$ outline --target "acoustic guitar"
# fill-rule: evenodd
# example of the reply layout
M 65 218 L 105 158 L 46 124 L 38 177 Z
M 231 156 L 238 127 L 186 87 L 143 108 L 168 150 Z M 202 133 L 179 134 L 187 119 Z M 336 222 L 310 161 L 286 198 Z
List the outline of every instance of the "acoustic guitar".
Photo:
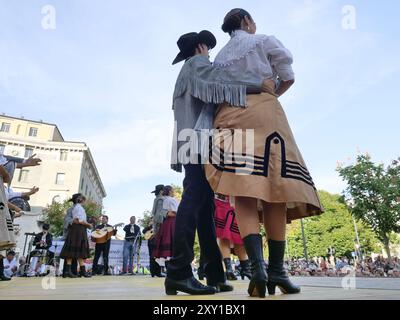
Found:
M 114 234 L 114 229 L 116 229 L 116 228 L 124 225 L 122 222 L 111 227 L 105 227 L 101 229 L 95 230 L 91 233 L 91 237 L 92 241 L 98 244 L 106 243 Z
M 145 240 L 149 240 L 153 238 L 154 237 L 154 233 L 153 229 L 151 229 L 147 231 L 144 235 L 145 236 L 143 236 Z

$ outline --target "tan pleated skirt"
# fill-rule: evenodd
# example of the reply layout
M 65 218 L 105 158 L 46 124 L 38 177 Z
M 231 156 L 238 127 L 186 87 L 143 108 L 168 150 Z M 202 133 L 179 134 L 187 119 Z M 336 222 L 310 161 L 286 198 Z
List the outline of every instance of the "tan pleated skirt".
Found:
M 225 103 L 220 105 L 214 123 L 215 131 L 212 138 L 209 163 L 205 165 L 206 176 L 214 192 L 233 197 L 241 196 L 255 198 L 270 203 L 286 203 L 288 224 L 292 220 L 321 214 L 323 210 L 314 183 L 298 148 L 283 109 L 275 95 L 268 93 L 264 93 L 257 95 L 247 95 L 248 108 L 237 108 Z
M 16 243 L 15 240 L 13 224 L 9 211 L 7 204 L 8 202 L 4 190 L 4 186 L 3 179 L 0 175 L 0 250 L 9 249 L 15 247 Z

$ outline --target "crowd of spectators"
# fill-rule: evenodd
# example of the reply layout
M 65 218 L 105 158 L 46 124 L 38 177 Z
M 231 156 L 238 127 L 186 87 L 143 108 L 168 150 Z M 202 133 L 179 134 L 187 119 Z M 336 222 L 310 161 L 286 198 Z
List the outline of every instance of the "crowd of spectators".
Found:
M 308 262 L 304 259 L 294 259 L 294 258 L 285 261 L 285 266 L 289 274 L 293 276 L 308 276 L 331 277 L 342 277 L 351 274 L 355 274 L 356 277 L 393 277 L 400 278 L 400 261 L 398 257 L 393 257 L 391 262 L 380 255 L 374 258 L 370 257 L 366 257 L 362 259 L 349 259 L 346 257 L 333 258 L 319 257 L 313 258 Z

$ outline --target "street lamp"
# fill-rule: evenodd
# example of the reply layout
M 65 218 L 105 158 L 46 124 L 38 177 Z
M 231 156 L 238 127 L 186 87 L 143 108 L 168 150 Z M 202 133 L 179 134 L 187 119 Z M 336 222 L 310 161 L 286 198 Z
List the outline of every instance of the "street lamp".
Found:
M 356 236 L 357 244 L 356 248 L 357 250 L 356 252 L 361 261 L 363 258 L 363 257 L 360 243 L 358 231 L 355 219 L 353 215 L 354 214 L 351 214 L 352 216 L 354 227 L 355 232 Z M 352 199 L 346 199 L 346 201 L 347 207 L 351 209 L 353 207 L 354 203 Z
M 355 219 L 354 220 L 354 216 L 353 219 L 354 227 L 355 231 L 357 243 L 356 246 L 357 252 L 356 250 L 358 257 L 359 255 L 360 260 L 364 259 L 363 258 L 361 250 L 361 246 L 360 244 L 358 231 Z

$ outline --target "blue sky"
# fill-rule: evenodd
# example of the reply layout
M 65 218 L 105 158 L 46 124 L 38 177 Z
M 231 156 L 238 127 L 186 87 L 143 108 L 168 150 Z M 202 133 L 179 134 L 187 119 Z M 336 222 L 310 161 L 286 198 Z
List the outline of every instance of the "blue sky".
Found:
M 340 193 L 344 186 L 335 170 L 338 161 L 350 163 L 358 152 L 369 152 L 375 161 L 387 163 L 398 156 L 400 112 L 397 101 L 400 62 L 399 21 L 400 3 L 395 0 L 378 1 L 374 0 L 342 1 L 338 0 L 226 1 L 142 1 L 48 0 L 44 1 L 0 0 L 0 111 L 10 115 L 56 123 L 67 140 L 85 141 L 89 144 L 108 194 L 104 204 L 112 222 L 126 221 L 130 215 L 140 215 L 152 206 L 151 190 L 159 183 L 180 185 L 184 175 L 169 170 L 170 147 L 172 136 L 173 118 L 171 108 L 171 96 L 180 65 L 172 66 L 171 62 L 177 53 L 176 40 L 183 33 L 208 29 L 216 35 L 219 44 L 211 53 L 211 60 L 229 38 L 220 29 L 224 15 L 233 7 L 242 7 L 250 12 L 257 23 L 258 33 L 276 35 L 293 53 L 296 84 L 281 100 L 304 158 L 318 188 Z M 356 30 L 342 29 L 342 7 L 351 4 L 356 8 Z M 42 6 L 52 4 L 56 11 L 56 30 L 42 29 Z

